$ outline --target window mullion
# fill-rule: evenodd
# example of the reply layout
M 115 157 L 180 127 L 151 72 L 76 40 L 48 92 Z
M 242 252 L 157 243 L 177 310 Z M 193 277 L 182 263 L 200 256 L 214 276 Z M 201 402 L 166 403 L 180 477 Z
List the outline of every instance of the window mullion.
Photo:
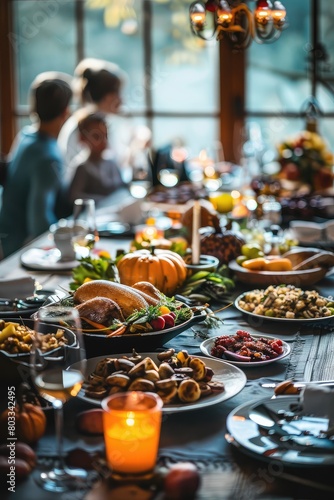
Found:
M 145 113 L 148 127 L 153 131 L 153 112 L 152 89 L 152 73 L 153 69 L 152 56 L 152 17 L 153 13 L 152 4 L 151 0 L 143 0 L 143 34 L 144 56 L 144 80 L 145 102 Z
M 76 40 L 76 50 L 77 64 L 85 57 L 84 38 L 84 0 L 75 0 L 76 4 L 75 5 L 76 32 L 77 39 Z

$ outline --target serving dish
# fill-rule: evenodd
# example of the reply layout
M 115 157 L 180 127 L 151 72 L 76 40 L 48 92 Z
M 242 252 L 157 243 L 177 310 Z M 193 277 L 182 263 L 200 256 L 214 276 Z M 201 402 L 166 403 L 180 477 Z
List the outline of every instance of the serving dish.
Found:
M 28 318 L 42 306 L 45 301 L 50 295 L 54 294 L 54 291 L 43 290 L 39 290 L 35 292 L 34 291 L 34 295 L 21 299 L 12 299 L 1 297 L 0 300 L 0 319 L 11 318 L 15 316 L 19 316 L 22 318 Z
M 83 333 L 87 356 L 89 358 L 104 355 L 130 351 L 134 348 L 139 352 L 155 349 L 162 346 L 175 337 L 192 326 L 205 320 L 207 316 L 206 310 L 199 310 L 192 313 L 191 317 L 185 322 L 170 328 L 161 330 L 144 333 L 126 334 L 109 338 L 104 334 L 92 333 Z
M 263 361 L 252 361 L 248 362 L 242 361 L 236 361 L 223 358 L 219 358 L 211 354 L 211 349 L 214 347 L 215 339 L 219 337 L 214 337 L 205 340 L 201 343 L 200 348 L 202 353 L 206 356 L 210 357 L 214 359 L 220 359 L 234 365 L 239 366 L 243 368 L 256 367 L 266 365 L 280 360 L 284 358 L 289 355 L 291 349 L 289 344 L 282 340 L 282 345 L 283 353 L 275 358 Z M 252 334 L 251 336 L 256 339 L 262 338 L 273 339 L 276 338 L 272 336 Z
M 254 401 L 248 402 L 237 407 L 227 416 L 227 427 L 229 434 L 227 438 L 229 442 L 245 453 L 259 459 L 266 461 L 274 460 L 277 465 L 285 466 L 317 467 L 334 466 L 334 456 L 333 451 L 322 450 L 321 453 L 312 451 L 312 446 L 306 446 L 302 447 L 291 445 L 287 441 L 281 440 L 263 429 L 249 417 L 254 412 L 261 414 L 263 406 L 276 414 L 280 411 L 291 411 L 292 408 L 298 407 L 299 401 L 298 396 L 282 396 L 274 399 L 266 398 Z M 297 419 L 293 421 L 293 426 L 302 431 L 306 429 L 312 434 L 316 436 L 324 429 L 328 427 L 328 419 L 322 418 L 310 418 L 300 415 Z M 267 417 L 267 414 L 263 413 L 263 417 Z
M 25 375 L 29 377 L 29 353 L 22 353 L 12 354 L 0 348 L 1 365 L 0 380 L 10 381 L 14 383 L 24 380 Z M 60 328 L 64 330 L 64 334 L 68 341 L 67 347 L 75 346 L 76 342 L 76 338 L 74 333 L 70 329 L 57 325 L 42 324 L 44 334 L 45 333 L 55 333 Z M 6 318 L 6 322 L 12 322 L 26 325 L 29 329 L 34 329 L 34 319 L 10 318 Z M 61 347 L 45 352 L 45 356 L 56 356 L 61 351 L 62 347 Z
M 233 272 L 236 279 L 241 282 L 256 286 L 264 286 L 284 284 L 291 284 L 299 287 L 310 286 L 318 282 L 326 276 L 330 271 L 324 267 L 317 267 L 312 269 L 291 271 L 282 271 L 278 272 L 268 271 L 261 271 L 249 270 L 241 266 L 234 260 L 229 263 L 229 269 Z
M 173 404 L 166 405 L 162 408 L 164 413 L 176 413 L 201 409 L 228 400 L 240 392 L 246 384 L 247 379 L 243 371 L 237 367 L 229 364 L 222 360 L 207 358 L 200 356 L 196 356 L 204 361 L 206 365 L 214 370 L 214 376 L 212 380 L 220 381 L 224 383 L 224 391 L 208 396 L 193 403 Z M 97 363 L 107 356 L 100 356 L 87 360 L 87 375 L 93 372 Z M 82 388 L 77 397 L 96 406 L 102 405 L 100 401 L 92 398 L 86 397 Z M 141 354 L 144 357 L 148 356 L 156 363 L 160 363 L 157 357 L 157 353 L 146 352 Z M 126 354 L 118 354 L 112 357 L 132 356 L 129 352 Z
M 68 342 L 66 347 L 73 347 L 76 342 L 76 337 L 74 333 L 69 329 L 59 325 L 45 324 L 41 323 L 41 332 L 46 334 L 49 333 L 56 333 L 58 329 L 64 330 L 64 335 Z M 4 350 L 0 349 L 0 353 L 5 356 L 15 361 L 23 361 L 29 359 L 29 353 L 22 353 L 12 354 Z M 8 318 L 5 322 L 9 322 L 18 323 L 24 325 L 33 330 L 34 328 L 34 319 Z M 46 352 L 45 351 L 45 355 L 50 356 L 56 353 L 62 349 L 59 347 Z
M 299 265 L 310 257 L 319 257 L 317 263 L 309 263 L 309 268 L 304 268 L 288 271 L 271 271 L 249 270 L 240 265 L 234 260 L 229 263 L 229 269 L 234 273 L 235 277 L 238 281 L 257 286 L 264 286 L 286 284 L 302 287 L 311 286 L 321 280 L 328 274 L 332 272 L 334 265 L 334 253 L 328 252 L 321 252 L 321 250 L 312 247 L 302 248 L 296 247 L 285 253 L 282 257 L 287 258 L 291 261 L 293 267 Z M 265 258 L 273 259 L 274 257 L 269 256 Z
M 203 322 L 207 317 L 207 313 L 205 309 L 201 308 L 193 308 L 191 311 L 191 317 L 184 322 L 173 327 L 160 330 L 143 333 L 125 334 L 108 338 L 106 333 L 99 333 L 100 330 L 95 330 L 91 329 L 89 334 L 83 330 L 83 334 L 87 358 L 130 351 L 134 348 L 139 352 L 152 350 L 161 347 L 175 337 L 195 324 Z M 48 299 L 48 305 L 55 305 L 60 302 L 64 298 L 57 295 L 51 295 Z M 186 304 L 184 307 L 188 307 Z
M 258 325 L 258 320 L 260 319 L 265 322 L 291 323 L 300 325 L 305 323 L 314 325 L 321 324 L 334 324 L 334 315 L 318 318 L 287 318 L 273 317 L 261 315 L 249 312 L 240 307 L 239 302 L 243 299 L 246 294 L 251 292 L 244 292 L 235 299 L 234 306 L 242 313 L 246 316 L 248 320 L 255 319 Z M 281 333 L 284 334 L 284 328 Z

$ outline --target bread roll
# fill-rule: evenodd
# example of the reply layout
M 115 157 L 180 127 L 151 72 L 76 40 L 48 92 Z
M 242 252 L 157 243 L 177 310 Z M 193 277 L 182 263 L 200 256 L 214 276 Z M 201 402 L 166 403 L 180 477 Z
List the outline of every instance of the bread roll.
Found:
M 115 301 L 120 307 L 125 318 L 126 318 L 136 310 L 147 308 L 148 305 L 144 298 L 135 290 L 128 286 L 105 280 L 93 280 L 81 285 L 74 293 L 74 302 L 78 304 L 96 297 L 106 297 Z

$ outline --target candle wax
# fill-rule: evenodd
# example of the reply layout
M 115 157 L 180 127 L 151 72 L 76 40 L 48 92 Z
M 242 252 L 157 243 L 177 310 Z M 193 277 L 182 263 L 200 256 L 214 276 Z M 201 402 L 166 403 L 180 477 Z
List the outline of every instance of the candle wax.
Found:
M 107 460 L 112 470 L 122 473 L 128 473 L 133 474 L 151 471 L 155 466 L 159 440 L 159 433 L 157 427 L 154 422 L 147 421 L 147 417 L 143 422 L 133 419 L 133 425 L 127 425 L 127 421 L 121 418 L 108 427 L 105 436 Z
M 160 437 L 162 400 L 155 394 L 132 391 L 134 392 L 114 394 L 102 401 L 103 413 L 103 423 L 107 462 L 112 471 L 119 474 L 138 475 L 151 472 L 155 466 Z

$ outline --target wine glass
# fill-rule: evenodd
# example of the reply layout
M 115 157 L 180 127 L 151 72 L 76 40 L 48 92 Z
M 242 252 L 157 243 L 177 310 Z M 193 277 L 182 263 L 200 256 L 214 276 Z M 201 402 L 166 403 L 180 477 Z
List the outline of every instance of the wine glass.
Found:
M 78 481 L 86 478 L 87 474 L 83 469 L 70 469 L 65 466 L 63 455 L 63 405 L 71 398 L 76 396 L 81 388 L 85 377 L 86 357 L 81 329 L 81 322 L 78 312 L 75 308 L 57 305 L 40 307 L 35 317 L 34 326 L 35 333 L 30 354 L 30 372 L 35 386 L 40 395 L 52 404 L 55 411 L 55 423 L 56 431 L 58 464 L 50 471 L 41 473 L 37 480 L 38 484 L 45 490 L 56 492 L 62 492 L 74 489 L 78 486 Z M 55 327 L 64 328 L 72 331 L 66 335 L 68 342 L 46 355 L 43 347 L 46 335 L 54 331 Z
M 95 203 L 94 199 L 80 199 L 82 198 L 74 200 L 73 217 L 73 235 L 72 242 L 75 252 L 80 257 L 89 257 L 91 249 L 92 249 L 99 238 L 96 226 L 95 213 Z
M 158 171 L 158 178 L 161 184 L 166 187 L 173 187 L 177 185 L 179 181 L 180 175 L 179 171 L 175 168 L 164 168 Z

